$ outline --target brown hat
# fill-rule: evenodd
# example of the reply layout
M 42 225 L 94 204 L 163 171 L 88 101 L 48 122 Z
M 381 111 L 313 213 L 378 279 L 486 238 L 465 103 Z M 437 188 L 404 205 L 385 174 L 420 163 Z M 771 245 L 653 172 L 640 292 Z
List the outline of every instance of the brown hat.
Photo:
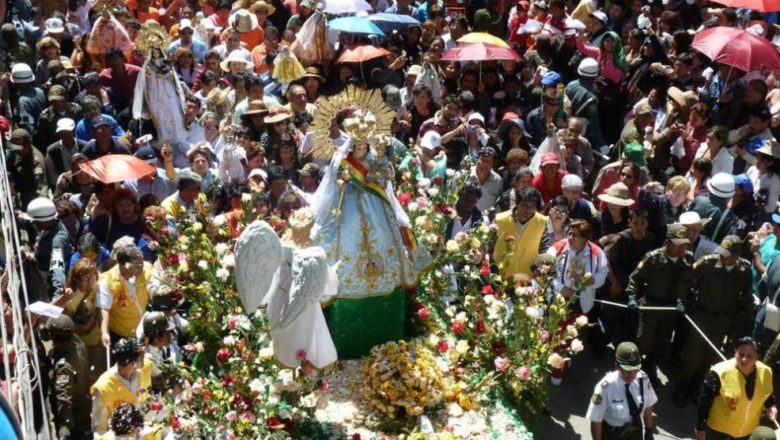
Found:
M 268 124 L 272 124 L 290 119 L 292 116 L 286 108 L 282 108 L 274 111 L 268 116 L 264 117 L 264 123 Z
M 598 195 L 598 198 L 603 202 L 624 207 L 632 206 L 634 202 L 630 197 L 629 189 L 623 182 L 617 182 L 609 187 L 606 193 Z
M 249 7 L 249 11 L 255 14 L 259 11 L 263 9 L 267 11 L 266 14 L 268 16 L 273 15 L 275 11 L 275 7 L 263 0 L 261 0 L 256 2 Z
M 32 138 L 29 132 L 25 129 L 21 128 L 18 128 L 12 131 L 10 140 L 9 145 L 10 149 L 15 151 L 19 151 L 23 150 L 25 146 L 32 142 Z
M 306 73 L 304 74 L 302 78 L 307 78 L 309 77 L 318 79 L 321 84 L 325 82 L 325 78 L 322 76 L 320 71 L 317 67 L 313 66 L 310 66 L 305 69 Z
M 264 115 L 268 114 L 268 110 L 264 104 L 263 100 L 257 99 L 259 100 L 253 100 L 249 102 L 248 107 L 246 112 L 244 112 L 242 116 L 246 116 L 247 117 Z
M 670 87 L 667 91 L 667 96 L 679 105 L 682 109 L 687 109 L 699 101 L 694 92 L 684 92 L 680 89 L 676 87 Z

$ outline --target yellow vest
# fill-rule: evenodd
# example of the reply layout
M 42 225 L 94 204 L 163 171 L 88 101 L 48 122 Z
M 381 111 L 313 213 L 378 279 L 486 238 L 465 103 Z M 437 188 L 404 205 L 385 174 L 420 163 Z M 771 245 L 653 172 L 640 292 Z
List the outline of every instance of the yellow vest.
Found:
M 495 222 L 498 228 L 497 238 L 492 260 L 497 264 L 506 264 L 502 271 L 504 276 L 511 277 L 518 273 L 531 275 L 530 267 L 533 260 L 539 253 L 539 245 L 547 226 L 547 217 L 537 212 L 529 221 L 522 235 L 519 236 L 511 210 L 501 213 L 496 216 Z M 513 241 L 506 243 L 505 238 L 510 236 L 515 237 Z M 506 255 L 507 261 L 503 262 Z
M 110 370 L 103 373 L 91 387 L 92 395 L 95 391 L 99 392 L 110 416 L 117 407 L 124 403 L 137 404 L 139 400 L 139 396 L 134 393 L 124 385 L 123 381 L 115 371 Z M 139 394 L 144 390 L 148 389 L 151 385 L 152 363 L 144 358 L 144 363 L 139 373 L 139 383 L 140 387 Z
M 118 265 L 101 275 L 105 279 L 110 293 L 113 299 L 112 306 L 109 312 L 109 329 L 121 337 L 130 338 L 135 337 L 135 332 L 149 301 L 147 286 L 152 274 L 152 268 L 150 264 L 145 262 L 142 274 L 136 278 L 135 291 L 137 302 L 127 293 L 121 278 Z
M 773 393 L 772 370 L 761 362 L 756 362 L 756 380 L 753 398 L 748 401 L 745 391 L 746 378 L 736 369 L 736 362 L 733 358 L 714 365 L 711 369 L 718 375 L 721 384 L 720 393 L 713 401 L 708 418 L 708 426 L 714 430 L 736 438 L 748 436 L 759 426 L 759 421 L 765 400 Z

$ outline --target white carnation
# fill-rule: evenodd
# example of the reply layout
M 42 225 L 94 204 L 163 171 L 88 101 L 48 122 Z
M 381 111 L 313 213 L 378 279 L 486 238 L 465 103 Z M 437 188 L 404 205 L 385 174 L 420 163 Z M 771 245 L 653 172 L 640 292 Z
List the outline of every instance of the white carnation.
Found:
M 218 243 L 215 247 L 215 249 L 216 253 L 220 255 L 225 254 L 228 250 L 229 248 L 227 244 L 223 243 Z
M 222 259 L 222 263 L 223 267 L 227 268 L 235 266 L 235 256 L 232 254 L 226 254 Z
M 230 274 L 228 270 L 224 268 L 221 268 L 216 271 L 216 276 L 220 281 L 225 282 L 229 278 Z
M 205 260 L 202 260 L 198 261 L 197 265 L 200 269 L 204 270 L 208 269 L 208 264 Z

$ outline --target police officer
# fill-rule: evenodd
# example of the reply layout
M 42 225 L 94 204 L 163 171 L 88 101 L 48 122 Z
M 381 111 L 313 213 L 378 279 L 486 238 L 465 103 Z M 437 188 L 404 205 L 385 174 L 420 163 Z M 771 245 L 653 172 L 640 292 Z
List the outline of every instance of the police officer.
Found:
M 50 362 L 51 404 L 58 440 L 71 440 L 92 439 L 91 424 L 91 409 L 89 401 L 89 363 L 86 349 L 82 341 L 73 332 L 74 324 L 70 317 L 62 313 L 59 317 L 50 319 L 45 327 L 52 342 L 52 348 L 48 354 L 48 358 Z
M 708 339 L 719 346 L 727 335 L 732 341 L 749 334 L 752 329 L 754 307 L 751 286 L 752 275 L 750 262 L 740 257 L 742 242 L 739 236 L 729 235 L 724 238 L 720 246 L 715 250 L 715 254 L 704 256 L 693 265 L 693 283 L 694 301 L 693 318 L 697 326 L 706 334 Z M 674 393 L 674 404 L 678 407 L 684 407 L 688 397 L 696 400 L 697 381 L 694 376 L 705 371 L 717 358 L 716 353 L 703 341 L 698 333 L 690 333 L 683 350 L 682 369 L 679 382 Z
M 144 358 L 152 363 L 152 388 L 156 391 L 160 392 L 164 391 L 164 379 L 161 377 L 163 372 L 161 368 L 164 364 L 174 364 L 169 347 L 172 340 L 172 336 L 171 332 L 174 328 L 173 323 L 169 321 L 167 317 L 163 312 L 157 311 L 154 311 L 145 313 L 142 323 L 146 344 L 144 348 Z
M 587 411 L 586 418 L 591 421 L 591 434 L 593 440 L 653 440 L 653 406 L 658 400 L 647 375 L 640 370 L 642 361 L 639 350 L 633 342 L 622 342 L 616 348 L 616 369 L 608 373 L 596 386 Z
M 48 198 L 40 197 L 31 201 L 27 206 L 27 214 L 38 232 L 34 247 L 32 258 L 37 264 L 38 269 L 42 277 L 47 280 L 50 297 L 56 297 L 63 293 L 63 289 L 66 281 L 65 262 L 70 260 L 71 242 L 67 229 L 56 217 L 57 213 L 54 203 Z
M 664 247 L 654 250 L 646 255 L 631 274 L 626 292 L 628 296 L 628 308 L 633 311 L 638 309 L 637 297 L 641 297 L 641 305 L 652 307 L 675 307 L 678 313 L 685 313 L 684 301 L 688 296 L 693 258 L 692 254 L 686 251 L 688 241 L 686 228 L 679 224 L 672 224 L 667 227 L 667 238 Z M 643 369 L 648 375 L 653 384 L 657 386 L 656 359 L 668 356 L 672 332 L 675 326 L 675 315 L 667 311 L 641 311 L 637 339 L 638 345 L 645 355 Z
M 587 128 L 587 139 L 592 140 L 594 149 L 602 150 L 607 144 L 602 134 L 598 108 L 599 102 L 599 96 L 595 90 L 593 85 L 595 80 L 599 74 L 599 66 L 598 61 L 592 58 L 584 58 L 579 64 L 577 72 L 581 78 L 572 81 L 567 84 L 565 88 L 565 95 L 571 101 L 572 116 L 581 117 L 588 121 Z

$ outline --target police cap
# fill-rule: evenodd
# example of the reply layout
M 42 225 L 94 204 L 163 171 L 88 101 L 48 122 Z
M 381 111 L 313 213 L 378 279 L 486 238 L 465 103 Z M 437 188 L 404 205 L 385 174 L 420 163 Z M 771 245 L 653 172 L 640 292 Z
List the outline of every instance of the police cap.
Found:
M 73 334 L 74 324 L 71 318 L 68 315 L 62 314 L 55 318 L 50 318 L 46 324 L 46 329 L 51 337 L 51 338 L 61 340 L 70 338 Z
M 146 337 L 153 337 L 163 333 L 165 330 L 170 330 L 169 321 L 163 312 L 156 311 L 147 313 L 143 319 L 143 332 Z
M 641 356 L 638 347 L 632 342 L 621 342 L 616 349 L 616 362 L 622 370 L 631 371 L 638 371 L 641 367 Z

